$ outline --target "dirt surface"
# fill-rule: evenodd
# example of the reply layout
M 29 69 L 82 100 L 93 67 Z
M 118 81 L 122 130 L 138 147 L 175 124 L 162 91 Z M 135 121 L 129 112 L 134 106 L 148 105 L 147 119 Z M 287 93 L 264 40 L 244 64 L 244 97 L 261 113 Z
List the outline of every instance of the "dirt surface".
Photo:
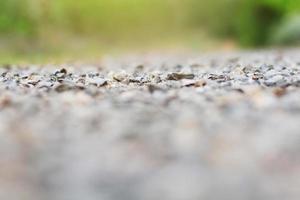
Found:
M 205 55 L 147 55 L 134 57 L 114 58 L 107 58 L 98 66 L 87 65 L 78 68 L 71 65 L 59 66 L 3 66 L 0 71 L 0 199 L 19 200 L 124 200 L 234 200 L 300 200 L 300 50 L 232 53 L 228 54 L 220 53 Z

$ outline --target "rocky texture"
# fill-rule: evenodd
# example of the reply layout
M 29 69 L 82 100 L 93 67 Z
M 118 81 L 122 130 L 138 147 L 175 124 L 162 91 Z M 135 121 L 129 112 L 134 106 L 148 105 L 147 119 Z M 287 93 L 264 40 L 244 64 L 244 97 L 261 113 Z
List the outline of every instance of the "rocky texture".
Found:
M 3 66 L 0 71 L 0 199 L 21 200 L 127 200 L 151 199 L 160 200 L 197 200 L 201 199 L 278 200 L 298 200 L 300 195 L 300 53 L 297 49 L 281 52 L 271 51 L 267 52 L 180 56 L 146 56 L 137 58 L 107 59 L 99 66 L 85 66 L 78 68 L 66 65 L 61 67 L 32 67 Z

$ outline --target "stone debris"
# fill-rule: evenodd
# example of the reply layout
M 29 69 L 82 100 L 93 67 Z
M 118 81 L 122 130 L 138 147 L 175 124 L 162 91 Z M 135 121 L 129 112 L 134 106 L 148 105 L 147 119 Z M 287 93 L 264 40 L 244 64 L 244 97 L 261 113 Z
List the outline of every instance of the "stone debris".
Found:
M 300 50 L 280 51 L 280 60 L 276 51 L 246 52 L 228 54 L 177 56 L 159 56 L 139 57 L 135 60 L 127 59 L 108 59 L 102 63 L 103 67 L 83 66 L 79 68 L 66 65 L 62 68 L 55 66 L 29 66 L 21 67 L 9 65 L 0 67 L 0 199 L 21 200 L 120 200 L 160 199 L 168 200 L 230 199 L 249 200 L 296 200 L 300 199 L 300 67 Z

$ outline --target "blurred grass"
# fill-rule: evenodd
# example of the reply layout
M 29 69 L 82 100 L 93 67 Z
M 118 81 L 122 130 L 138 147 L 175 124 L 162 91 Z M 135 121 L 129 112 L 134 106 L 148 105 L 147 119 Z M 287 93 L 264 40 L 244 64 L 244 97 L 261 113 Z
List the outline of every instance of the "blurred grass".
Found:
M 95 36 L 85 37 L 67 34 L 58 36 L 53 40 L 48 40 L 44 42 L 39 41 L 39 44 L 33 44 L 28 43 L 28 40 L 20 39 L 5 39 L 7 44 L 6 48 L 0 48 L 0 63 L 32 63 L 69 62 L 98 60 L 103 56 L 108 54 L 113 55 L 118 55 L 126 53 L 131 53 L 136 54 L 159 51 L 168 52 L 168 53 L 195 50 L 207 51 L 216 49 L 223 41 L 212 39 L 205 33 L 200 30 L 181 33 L 164 34 L 148 36 L 146 39 L 142 36 L 136 36 L 135 40 L 128 38 L 120 38 L 112 40 L 104 40 Z
M 263 47 L 273 45 L 296 45 L 300 40 L 300 20 L 299 16 L 300 6 L 300 0 L 216 0 L 210 1 L 198 0 L 79 0 L 75 2 L 71 0 L 0 0 L 0 62 L 15 62 L 19 60 L 40 61 L 54 58 L 59 59 L 96 56 L 109 52 L 163 48 L 178 48 L 183 47 L 202 49 L 218 48 L 224 41 L 231 40 L 243 47 Z

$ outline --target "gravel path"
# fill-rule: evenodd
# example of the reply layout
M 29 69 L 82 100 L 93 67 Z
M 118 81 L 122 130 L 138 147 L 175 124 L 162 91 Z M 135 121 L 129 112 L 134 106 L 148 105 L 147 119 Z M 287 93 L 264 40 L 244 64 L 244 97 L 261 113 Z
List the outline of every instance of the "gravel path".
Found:
M 127 57 L 119 59 L 106 58 L 99 66 L 72 67 L 68 65 L 64 66 L 25 67 L 3 66 L 0 70 L 0 199 L 19 200 L 189 200 L 300 200 L 300 50 L 279 51 L 271 51 L 182 56 L 168 56 L 146 55 L 142 57 Z

